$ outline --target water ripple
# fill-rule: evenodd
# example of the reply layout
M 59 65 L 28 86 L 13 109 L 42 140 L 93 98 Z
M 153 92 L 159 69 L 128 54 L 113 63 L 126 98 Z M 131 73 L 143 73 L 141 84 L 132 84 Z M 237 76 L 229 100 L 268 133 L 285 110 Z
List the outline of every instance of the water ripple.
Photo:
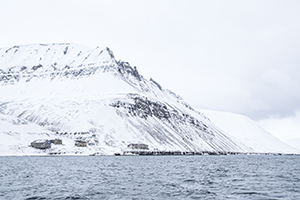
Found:
M 300 199 L 300 161 L 299 156 L 265 156 L 258 155 L 254 156 L 144 156 L 135 156 L 115 157 L 111 156 L 97 157 L 72 156 L 68 157 L 0 157 L 1 170 L 0 175 L 0 199 L 127 199 L 223 199 Z

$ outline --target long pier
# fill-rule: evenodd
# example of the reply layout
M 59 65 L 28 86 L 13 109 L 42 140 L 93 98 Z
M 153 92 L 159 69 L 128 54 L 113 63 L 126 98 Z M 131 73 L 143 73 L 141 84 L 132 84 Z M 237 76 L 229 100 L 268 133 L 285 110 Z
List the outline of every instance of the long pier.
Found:
M 154 155 L 152 156 L 165 155 L 246 155 L 250 153 L 236 152 L 222 152 L 204 151 L 191 152 L 173 151 L 157 151 L 139 150 L 132 150 L 130 151 L 125 151 L 124 150 L 123 155 L 134 155 L 149 156 Z M 117 153 L 114 155 L 120 156 L 123 154 Z M 252 153 L 255 154 L 260 154 L 258 153 Z

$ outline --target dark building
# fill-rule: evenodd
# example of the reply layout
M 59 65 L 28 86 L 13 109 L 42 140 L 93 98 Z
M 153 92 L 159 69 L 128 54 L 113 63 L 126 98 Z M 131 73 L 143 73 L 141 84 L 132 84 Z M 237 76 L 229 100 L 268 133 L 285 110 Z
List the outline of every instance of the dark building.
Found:
M 80 147 L 87 147 L 87 143 L 88 142 L 79 140 L 75 142 L 75 146 Z
M 60 139 L 52 139 L 49 141 L 53 144 L 62 144 L 62 140 Z
M 31 147 L 33 147 L 39 149 L 46 149 L 51 148 L 51 144 L 50 140 L 36 140 L 31 143 Z
M 129 144 L 127 147 L 131 149 L 139 149 L 148 150 L 149 149 L 148 145 L 144 144 Z

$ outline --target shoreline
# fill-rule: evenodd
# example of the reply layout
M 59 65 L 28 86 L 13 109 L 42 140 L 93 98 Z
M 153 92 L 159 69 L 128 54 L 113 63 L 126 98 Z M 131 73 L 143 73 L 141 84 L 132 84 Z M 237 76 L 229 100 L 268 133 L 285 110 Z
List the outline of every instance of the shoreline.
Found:
M 241 155 L 250 156 L 254 155 L 263 156 L 300 156 L 300 154 L 298 153 L 268 153 L 248 152 L 244 153 L 238 152 L 225 152 L 227 153 L 221 152 L 223 153 L 211 152 L 202 154 L 198 152 L 151 152 L 137 151 L 131 152 L 127 151 L 122 154 L 119 153 L 103 155 L 105 154 L 95 154 L 97 153 L 91 154 L 57 154 L 53 153 L 41 154 L 18 155 L 0 155 L 0 157 L 64 157 L 68 156 L 73 157 L 80 157 L 93 156 L 97 157 L 102 156 L 117 157 L 138 156 L 153 156 L 153 157 L 157 156 L 161 157 L 162 156 L 237 156 Z

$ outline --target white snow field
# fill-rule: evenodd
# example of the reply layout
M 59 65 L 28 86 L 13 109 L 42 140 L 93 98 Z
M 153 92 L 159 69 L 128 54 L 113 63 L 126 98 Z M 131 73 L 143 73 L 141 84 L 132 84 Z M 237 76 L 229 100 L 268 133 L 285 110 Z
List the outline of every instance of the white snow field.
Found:
M 283 142 L 258 125 L 258 124 L 248 117 L 243 115 L 226 112 L 207 110 L 199 110 L 202 112 L 208 117 L 220 128 L 225 132 L 228 137 L 235 141 L 240 142 L 247 146 L 252 148 L 256 152 L 284 153 L 294 153 L 300 151 L 296 149 Z
M 0 156 L 17 155 L 46 155 L 52 153 L 58 153 L 62 155 L 87 155 L 95 153 L 99 155 L 111 155 L 128 150 L 127 145 L 142 143 L 149 145 L 149 150 L 172 151 L 188 151 L 192 152 L 201 151 L 223 152 L 298 153 L 296 150 L 284 144 L 256 125 L 250 123 L 250 121 L 233 118 L 228 129 L 221 123 L 213 118 L 209 119 L 203 114 L 193 109 L 179 96 L 169 90 L 165 89 L 152 79 L 147 80 L 140 75 L 135 67 L 131 67 L 127 62 L 117 61 L 111 51 L 107 48 L 99 48 L 93 49 L 79 45 L 67 44 L 40 44 L 17 46 L 0 49 Z M 50 149 L 42 150 L 31 147 L 30 143 L 37 139 L 54 139 L 58 138 L 63 141 L 63 145 L 53 145 Z M 76 140 L 87 141 L 87 147 L 78 147 L 74 145 Z M 225 115 L 224 122 L 229 119 Z

